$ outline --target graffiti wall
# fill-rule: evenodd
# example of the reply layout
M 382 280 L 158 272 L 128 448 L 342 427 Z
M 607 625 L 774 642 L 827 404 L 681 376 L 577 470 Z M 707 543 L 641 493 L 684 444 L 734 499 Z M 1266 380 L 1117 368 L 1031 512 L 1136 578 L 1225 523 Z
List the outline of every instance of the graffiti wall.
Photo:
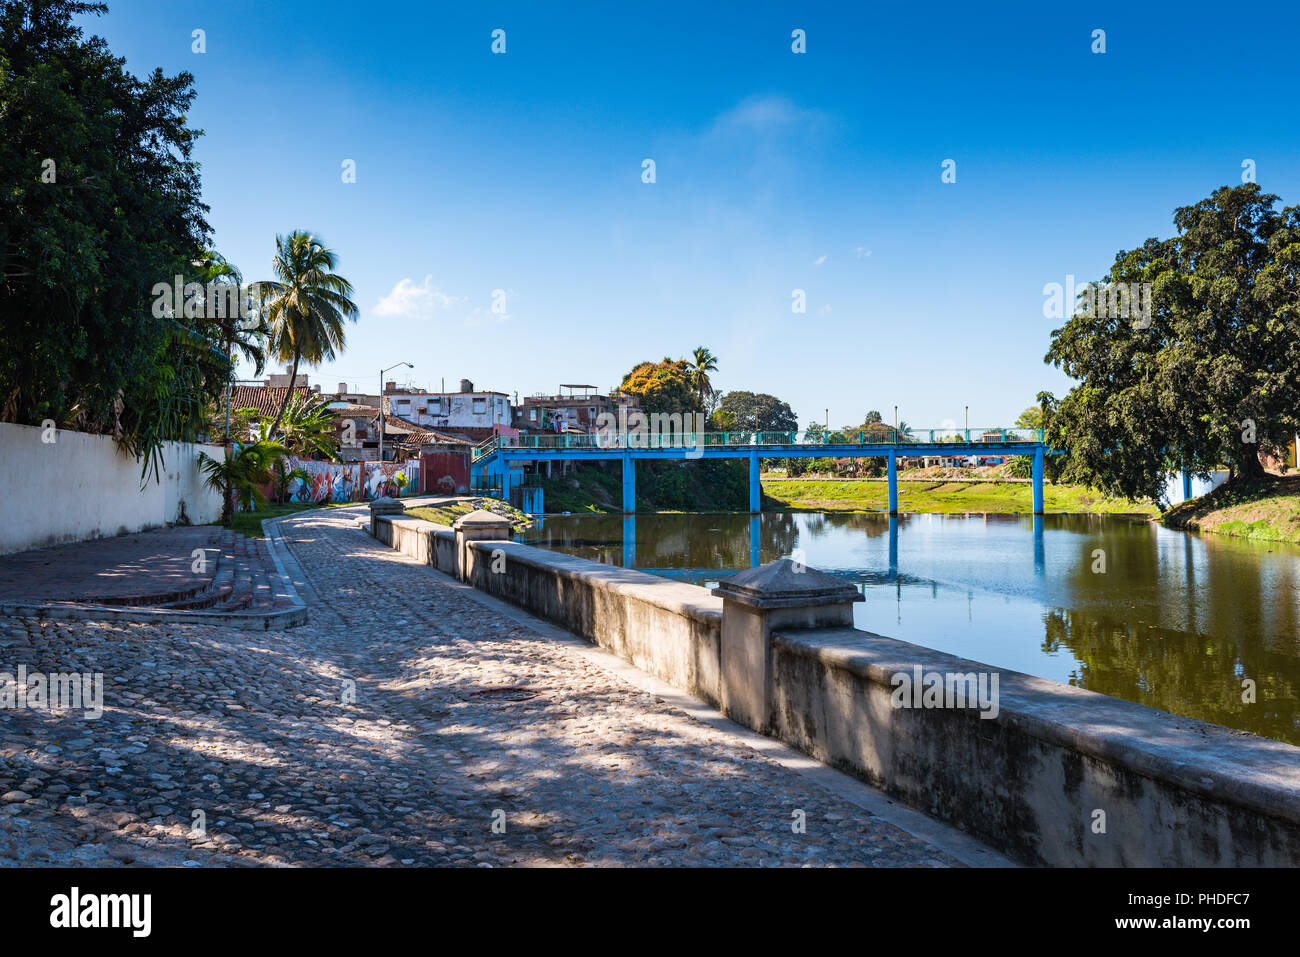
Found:
M 291 467 L 300 469 L 310 477 L 306 480 L 295 479 L 289 489 L 289 500 L 305 503 L 341 503 L 371 500 L 386 494 L 397 495 L 397 474 L 403 474 L 406 479 L 403 495 L 419 488 L 419 463 L 414 461 L 403 463 L 383 462 L 350 463 L 346 464 L 300 460 L 294 457 Z

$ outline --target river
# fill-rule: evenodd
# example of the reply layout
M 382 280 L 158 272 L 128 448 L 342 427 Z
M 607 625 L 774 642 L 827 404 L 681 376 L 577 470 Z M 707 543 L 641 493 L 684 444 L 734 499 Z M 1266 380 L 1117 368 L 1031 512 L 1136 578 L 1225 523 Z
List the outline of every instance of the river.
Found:
M 854 607 L 858 628 L 1172 712 L 1300 745 L 1300 547 L 1170 531 L 1143 518 L 1085 515 L 904 515 L 892 520 L 883 514 L 766 513 L 762 515 L 690 514 L 548 516 L 519 537 L 527 543 L 708 586 L 729 573 L 800 552 L 804 563 L 855 582 L 867 599 Z M 1254 682 L 1255 702 L 1248 699 L 1247 680 Z

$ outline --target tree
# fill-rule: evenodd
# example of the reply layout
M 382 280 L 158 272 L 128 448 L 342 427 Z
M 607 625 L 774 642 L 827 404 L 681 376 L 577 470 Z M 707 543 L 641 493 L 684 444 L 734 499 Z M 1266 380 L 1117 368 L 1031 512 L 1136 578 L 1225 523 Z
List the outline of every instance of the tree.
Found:
M 705 346 L 695 348 L 690 366 L 691 383 L 696 393 L 699 409 L 704 409 L 706 405 L 706 398 L 712 395 L 714 391 L 708 373 L 718 369 L 716 358 Z
M 881 423 L 883 421 L 880 411 L 873 410 L 868 412 L 864 421 L 864 424 L 868 425 Z
M 255 286 L 270 332 L 271 350 L 279 361 L 291 363 L 290 384 L 271 432 L 278 431 L 291 395 L 300 361 L 304 359 L 312 366 L 334 359 L 345 343 L 344 319 L 356 320 L 360 311 L 350 297 L 353 291 L 351 283 L 335 272 L 338 256 L 317 238 L 305 231 L 295 231 L 287 237 L 277 236 L 273 270 L 277 278 L 260 282 Z
M 259 441 L 239 447 L 218 460 L 200 451 L 198 464 L 206 486 L 223 494 L 223 504 L 221 518 L 222 524 L 229 527 L 236 501 L 247 511 L 265 505 L 267 499 L 261 488 L 272 482 L 275 465 L 283 461 L 287 452 L 284 447 L 275 442 Z
M 749 432 L 794 432 L 798 430 L 798 422 L 789 404 L 769 394 L 743 391 L 730 391 L 723 396 L 720 405 L 720 412 L 728 412 L 732 417 L 733 427 L 736 431 Z
M 244 295 L 242 273 L 219 252 L 210 249 L 204 251 L 201 259 L 192 264 L 198 270 L 197 281 L 203 289 L 202 300 L 206 320 L 216 327 L 214 333 L 219 337 L 229 364 L 225 393 L 226 417 L 225 440 L 230 441 L 230 400 L 236 372 L 235 353 L 254 366 L 254 377 L 260 376 L 265 366 L 268 328 L 260 313 L 244 319 L 236 309 L 231 315 L 229 306 Z M 235 292 L 233 299 L 222 294 L 222 288 Z M 210 307 L 207 300 L 211 292 L 213 301 Z
M 1211 197 L 1175 211 L 1176 238 L 1147 240 L 1139 249 L 1119 252 L 1107 278 L 1110 283 L 1149 291 L 1148 309 L 1136 318 L 1109 297 L 1080 309 L 1055 331 L 1047 359 L 1079 382 L 1052 413 L 1048 441 L 1072 452 L 1067 477 L 1131 498 L 1159 498 L 1167 472 L 1187 467 L 1202 474 L 1226 462 L 1233 478 L 1261 479 L 1260 451 L 1277 451 L 1297 430 L 1300 407 L 1300 288 L 1295 269 L 1300 260 L 1300 207 L 1273 210 L 1279 198 L 1250 183 L 1216 190 Z
M 640 363 L 625 375 L 620 386 L 620 391 L 637 396 L 646 414 L 659 413 L 668 414 L 697 412 L 703 409 L 698 403 L 692 379 L 692 367 L 684 360 L 672 360 L 666 357 L 660 363 L 644 362 Z
M 337 460 L 339 444 L 335 429 L 337 416 L 324 398 L 296 393 L 291 393 L 281 412 L 280 431 L 278 439 L 290 453 L 303 458 Z
M 1019 429 L 1047 429 L 1051 414 L 1056 407 L 1057 401 L 1051 392 L 1041 391 L 1036 396 L 1037 406 L 1031 406 L 1022 411 L 1015 421 L 1014 426 Z
M 36 424 L 48 418 L 64 427 L 111 435 L 157 473 L 164 441 L 195 438 L 206 426 L 208 409 L 221 394 L 230 369 L 218 336 L 202 316 L 158 306 L 157 287 L 188 271 L 208 244 L 207 206 L 202 204 L 198 166 L 190 156 L 199 132 L 188 125 L 187 115 L 195 95 L 190 73 L 167 76 L 155 69 L 145 80 L 133 76 L 99 36 L 87 38 L 73 18 L 106 13 L 105 5 L 74 0 L 0 0 L 0 420 Z

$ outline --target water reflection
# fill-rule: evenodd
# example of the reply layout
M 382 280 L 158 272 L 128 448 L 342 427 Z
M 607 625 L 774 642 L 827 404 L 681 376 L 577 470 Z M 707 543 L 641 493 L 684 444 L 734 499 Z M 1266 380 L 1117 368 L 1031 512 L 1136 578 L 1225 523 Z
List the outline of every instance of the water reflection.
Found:
M 855 607 L 856 624 L 864 629 L 1194 717 L 1300 744 L 1300 548 L 1173 532 L 1142 520 L 1111 516 L 921 515 L 771 513 L 755 516 L 732 514 L 550 517 L 521 536 L 530 543 L 705 585 L 729 573 L 802 550 L 806 563 L 856 582 L 869 600 Z M 1245 679 L 1255 681 L 1256 703 L 1242 702 Z

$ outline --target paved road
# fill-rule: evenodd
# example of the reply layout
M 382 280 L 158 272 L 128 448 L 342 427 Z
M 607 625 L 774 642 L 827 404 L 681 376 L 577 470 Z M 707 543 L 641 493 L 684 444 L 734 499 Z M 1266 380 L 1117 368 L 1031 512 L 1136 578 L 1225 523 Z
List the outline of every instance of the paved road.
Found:
M 0 727 L 0 863 L 554 866 L 585 865 L 952 866 L 954 859 L 758 752 L 724 729 L 698 722 L 652 694 L 638 689 L 575 648 L 553 641 L 440 581 L 432 571 L 374 542 L 352 524 L 359 509 L 330 509 L 285 520 L 283 534 L 310 583 L 311 623 L 301 628 L 261 634 L 201 626 L 109 625 L 0 619 L 0 671 L 104 672 L 106 705 L 101 719 L 34 709 L 7 712 Z M 202 812 L 207 831 L 193 831 L 195 811 Z

